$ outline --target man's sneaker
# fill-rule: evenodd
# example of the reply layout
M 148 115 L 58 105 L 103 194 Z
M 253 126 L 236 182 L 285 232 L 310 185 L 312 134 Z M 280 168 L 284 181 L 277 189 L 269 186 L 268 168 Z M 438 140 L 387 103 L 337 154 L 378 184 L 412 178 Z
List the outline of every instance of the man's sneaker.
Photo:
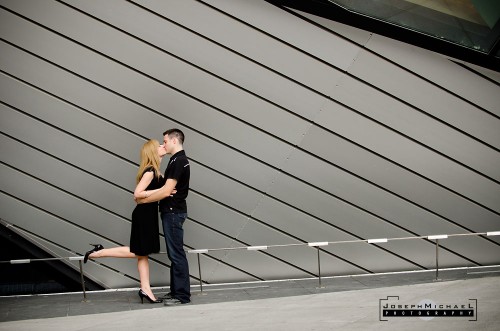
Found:
M 176 306 L 180 305 L 189 304 L 190 302 L 191 301 L 183 302 L 179 301 L 181 300 L 174 298 L 170 298 L 172 299 L 167 299 L 163 301 L 165 306 Z

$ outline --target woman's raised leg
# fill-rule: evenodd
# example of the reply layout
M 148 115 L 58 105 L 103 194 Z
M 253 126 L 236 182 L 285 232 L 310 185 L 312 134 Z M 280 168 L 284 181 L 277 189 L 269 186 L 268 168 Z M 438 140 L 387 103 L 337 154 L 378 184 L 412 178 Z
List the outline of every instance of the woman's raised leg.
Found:
M 135 258 L 137 257 L 134 253 L 130 252 L 130 248 L 127 246 L 122 246 L 120 247 L 107 248 L 94 252 L 88 256 L 91 258 L 113 257 L 121 258 Z

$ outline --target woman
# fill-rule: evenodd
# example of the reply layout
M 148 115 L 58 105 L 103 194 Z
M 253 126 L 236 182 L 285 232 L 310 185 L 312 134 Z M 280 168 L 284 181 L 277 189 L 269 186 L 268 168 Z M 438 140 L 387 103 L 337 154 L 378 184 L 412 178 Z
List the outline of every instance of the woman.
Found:
M 132 224 L 130 240 L 130 246 L 117 247 L 106 249 L 101 245 L 92 245 L 95 247 L 86 253 L 84 259 L 85 264 L 89 258 L 115 257 L 122 258 L 137 258 L 141 288 L 138 293 L 142 303 L 145 297 L 151 303 L 161 303 L 162 299 L 156 299 L 150 287 L 148 255 L 152 253 L 156 253 L 160 251 L 158 216 L 158 202 L 137 204 L 132 214 Z M 152 139 L 145 143 L 141 150 L 141 157 L 139 169 L 136 178 L 136 187 L 134 193 L 134 198 L 144 198 L 149 196 L 153 192 L 163 186 L 163 180 L 160 170 L 161 159 L 166 153 L 164 146 L 159 144 L 157 140 Z

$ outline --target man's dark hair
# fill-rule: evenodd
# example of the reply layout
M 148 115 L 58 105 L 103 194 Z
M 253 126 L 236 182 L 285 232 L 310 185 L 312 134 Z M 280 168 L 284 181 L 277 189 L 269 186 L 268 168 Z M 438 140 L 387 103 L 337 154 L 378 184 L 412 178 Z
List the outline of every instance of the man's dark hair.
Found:
M 175 129 L 170 129 L 164 132 L 163 134 L 164 136 L 167 135 L 171 138 L 174 137 L 176 137 L 181 144 L 182 145 L 183 145 L 185 136 L 184 136 L 183 132 L 179 129 L 173 128 Z

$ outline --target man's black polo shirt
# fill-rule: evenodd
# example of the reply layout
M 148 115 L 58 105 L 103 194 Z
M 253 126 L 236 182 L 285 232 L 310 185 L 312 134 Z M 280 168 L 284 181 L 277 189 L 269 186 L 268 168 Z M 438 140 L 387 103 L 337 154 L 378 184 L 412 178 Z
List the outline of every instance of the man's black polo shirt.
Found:
M 161 200 L 159 206 L 160 212 L 174 212 L 187 213 L 187 208 L 186 199 L 188 195 L 189 188 L 190 170 L 189 162 L 184 150 L 181 150 L 173 155 L 170 159 L 164 175 L 165 180 L 170 179 L 174 179 L 177 181 L 176 188 L 177 192 L 172 196 L 167 197 Z

